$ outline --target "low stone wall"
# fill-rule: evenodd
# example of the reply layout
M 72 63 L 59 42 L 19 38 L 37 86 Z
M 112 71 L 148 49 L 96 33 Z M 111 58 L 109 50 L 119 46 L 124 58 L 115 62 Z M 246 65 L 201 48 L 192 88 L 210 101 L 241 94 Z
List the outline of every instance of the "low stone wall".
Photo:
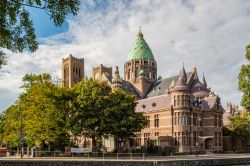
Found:
M 250 158 L 235 158 L 233 159 L 217 159 L 197 160 L 187 160 L 167 161 L 90 161 L 76 160 L 72 161 L 62 160 L 49 160 L 51 161 L 39 160 L 34 159 L 32 160 L 0 160 L 0 165 L 3 166 L 174 166 L 198 166 L 219 165 L 239 165 L 250 164 Z

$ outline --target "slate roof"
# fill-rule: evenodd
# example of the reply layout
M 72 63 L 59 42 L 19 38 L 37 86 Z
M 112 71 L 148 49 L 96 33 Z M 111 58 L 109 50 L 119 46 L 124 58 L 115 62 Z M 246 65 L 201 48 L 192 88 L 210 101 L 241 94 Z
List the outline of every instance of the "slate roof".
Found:
M 111 84 L 112 82 L 112 74 L 111 76 L 108 72 L 104 72 L 104 75 Z
M 179 75 L 175 75 L 177 76 L 174 76 L 163 79 L 158 80 L 152 85 L 145 98 L 149 98 L 162 95 L 166 94 L 167 89 L 168 89 L 174 79 L 176 83 L 179 77 Z M 191 75 L 191 72 L 188 72 L 187 75 L 188 80 Z
M 130 82 L 123 80 L 122 81 L 122 89 L 128 92 L 137 96 L 137 97 L 141 97 L 140 96 L 137 91 L 136 91 L 134 87 Z
M 213 97 L 205 98 L 204 98 L 201 100 L 202 104 L 202 108 L 205 109 L 211 109 L 212 107 L 212 105 L 213 107 L 216 101 L 216 96 Z
M 170 108 L 171 104 L 171 95 L 160 95 L 162 96 L 158 96 L 150 98 L 139 100 L 137 105 L 136 108 L 136 112 L 144 112 L 156 110 L 167 108 Z

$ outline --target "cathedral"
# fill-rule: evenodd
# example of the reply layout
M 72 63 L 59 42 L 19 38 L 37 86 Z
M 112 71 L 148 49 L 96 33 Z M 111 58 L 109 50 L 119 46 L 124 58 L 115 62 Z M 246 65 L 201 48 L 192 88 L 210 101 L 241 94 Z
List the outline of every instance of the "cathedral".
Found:
M 170 148 L 174 151 L 180 153 L 190 153 L 210 151 L 222 151 L 222 142 L 223 114 L 224 110 L 221 104 L 219 96 L 214 93 L 207 85 L 205 77 L 199 78 L 197 73 L 197 69 L 193 68 L 190 72 L 186 72 L 183 64 L 178 75 L 166 78 L 157 77 L 157 63 L 151 50 L 144 38 L 143 34 L 140 29 L 135 42 L 129 52 L 126 60 L 124 64 L 124 78 L 120 76 L 118 67 L 116 66 L 113 75 L 112 67 L 107 67 L 102 64 L 92 69 L 92 78 L 101 81 L 106 81 L 113 89 L 120 88 L 135 96 L 137 100 L 136 112 L 142 112 L 149 122 L 139 134 L 138 132 L 133 145 L 135 148 L 147 147 L 150 141 L 156 145 L 163 148 Z M 71 87 L 75 84 L 84 79 L 84 59 L 78 59 L 71 55 L 67 58 L 62 60 L 62 78 L 64 87 Z M 110 150 L 115 146 L 114 142 L 103 143 Z

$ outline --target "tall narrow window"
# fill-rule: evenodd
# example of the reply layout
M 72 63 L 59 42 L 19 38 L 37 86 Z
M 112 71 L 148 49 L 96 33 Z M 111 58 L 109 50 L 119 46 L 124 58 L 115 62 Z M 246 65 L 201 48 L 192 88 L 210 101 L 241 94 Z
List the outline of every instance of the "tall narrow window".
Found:
M 197 138 L 197 136 L 196 131 L 193 131 L 193 146 L 196 146 Z
M 180 95 L 177 95 L 177 106 L 180 106 Z
M 157 114 L 155 115 L 154 116 L 154 127 L 159 127 L 159 115 Z
M 218 125 L 217 115 L 214 115 L 214 126 L 217 127 Z
M 177 143 L 178 145 L 176 146 L 180 146 L 180 145 L 181 141 L 180 143 L 181 139 L 181 134 L 182 133 L 178 132 L 178 139 Z
M 175 146 L 178 146 L 178 139 L 177 132 L 175 132 Z
M 185 132 L 182 132 L 182 146 L 186 146 L 186 139 Z
M 198 125 L 197 122 L 197 114 L 195 112 L 193 115 L 193 124 L 194 126 Z
M 131 77 L 131 70 L 129 68 L 128 73 L 128 81 Z
M 178 118 L 177 116 L 178 120 L 178 125 L 180 125 L 181 124 L 180 117 L 181 119 L 180 112 L 178 112 Z
M 177 116 L 178 116 L 176 112 L 175 113 L 175 118 L 174 116 L 175 121 L 174 119 L 174 124 L 177 125 Z
M 176 96 L 174 96 L 174 106 L 176 106 Z
M 147 123 L 145 127 L 146 128 L 150 128 L 150 116 L 146 116 Z

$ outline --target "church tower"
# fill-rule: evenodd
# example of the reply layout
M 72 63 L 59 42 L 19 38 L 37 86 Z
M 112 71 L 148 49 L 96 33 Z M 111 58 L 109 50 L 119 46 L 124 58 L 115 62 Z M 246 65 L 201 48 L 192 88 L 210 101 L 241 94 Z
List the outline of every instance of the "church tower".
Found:
M 62 59 L 62 74 L 63 86 L 66 87 L 71 87 L 84 79 L 84 58 L 77 58 L 73 57 L 70 53 L 69 57 L 65 58 Z
M 134 44 L 129 52 L 126 62 L 124 66 L 124 78 L 125 80 L 130 82 L 136 87 L 142 98 L 145 96 L 151 85 L 151 84 L 157 80 L 157 64 L 155 60 L 152 52 L 148 45 L 144 39 L 143 34 L 140 29 L 136 40 Z

